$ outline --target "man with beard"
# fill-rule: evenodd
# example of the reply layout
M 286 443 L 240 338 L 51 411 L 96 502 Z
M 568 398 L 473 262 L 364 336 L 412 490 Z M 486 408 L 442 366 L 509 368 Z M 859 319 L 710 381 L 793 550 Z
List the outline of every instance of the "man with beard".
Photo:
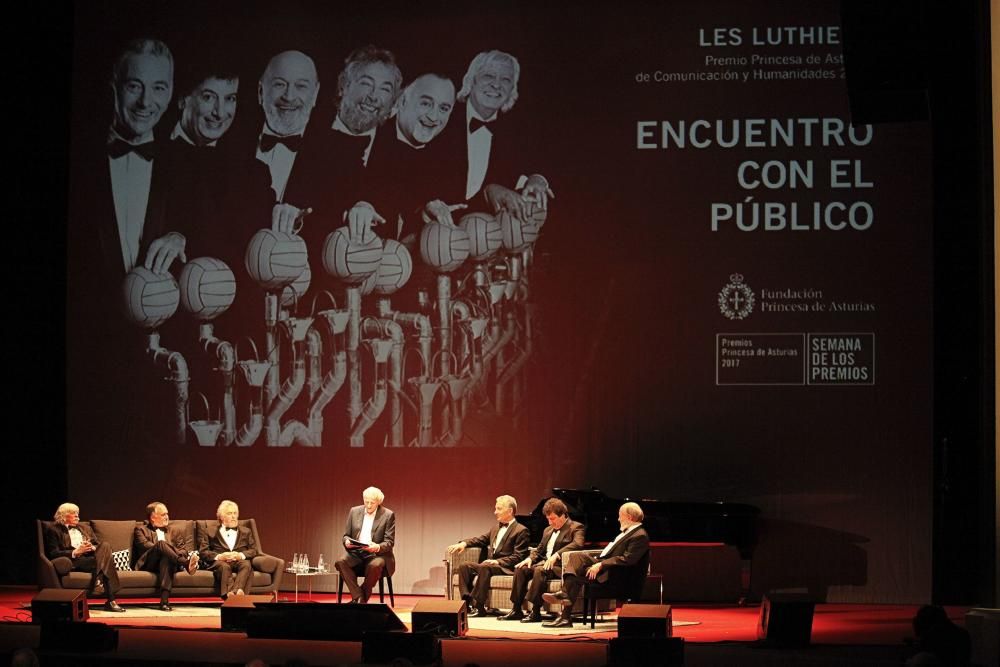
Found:
M 364 192 L 365 168 L 372 160 L 377 129 L 389 116 L 399 92 L 402 76 L 392 52 L 370 45 L 350 53 L 345 62 L 345 66 L 338 79 L 338 110 L 331 127 L 302 157 L 309 165 L 304 169 L 305 179 L 295 182 L 294 197 L 308 204 L 317 213 L 302 232 L 308 246 L 321 248 L 327 234 L 340 225 L 345 212 L 350 209 L 346 216 L 352 240 L 367 242 L 371 240 L 370 224 L 372 220 L 384 221 L 367 202 L 358 202 L 360 194 Z
M 258 99 L 265 116 L 265 123 L 259 136 L 255 157 L 269 168 L 275 203 L 271 221 L 273 229 L 286 232 L 292 231 L 296 222 L 310 204 L 302 199 L 288 196 L 292 190 L 289 185 L 300 179 L 302 165 L 293 173 L 293 167 L 298 163 L 305 131 L 320 88 L 316 67 L 312 59 L 301 51 L 286 51 L 272 57 L 258 83 Z
M 182 569 L 192 573 L 198 568 L 198 553 L 194 551 L 193 538 L 184 530 L 175 530 L 170 522 L 167 506 L 159 502 L 151 502 L 146 507 L 147 521 L 134 529 L 133 542 L 133 552 L 138 554 L 134 570 L 158 573 L 157 585 L 161 593 L 159 611 L 173 611 L 169 601 L 169 595 L 172 588 L 174 573 Z
M 51 560 L 65 558 L 69 560 L 71 571 L 91 572 L 91 579 L 87 589 L 88 597 L 102 589 L 107 598 L 103 610 L 121 613 L 125 611 L 115 600 L 115 594 L 121 588 L 109 543 L 97 539 L 90 525 L 80 523 L 80 509 L 76 504 L 67 502 L 60 505 L 54 515 L 54 523 L 45 526 L 44 532 L 45 554 Z
M 458 100 L 465 103 L 464 122 L 454 126 L 449 138 L 451 156 L 455 163 L 465 165 L 459 170 L 461 181 L 454 186 L 451 197 L 471 202 L 482 191 L 489 205 L 495 212 L 505 210 L 523 219 L 527 217 L 526 205 L 531 200 L 546 209 L 548 197 L 555 197 L 547 181 L 540 173 L 525 177 L 523 169 L 530 157 L 530 149 L 516 146 L 520 133 L 511 131 L 506 118 L 501 120 L 501 114 L 508 114 L 518 98 L 519 63 L 515 57 L 502 51 L 480 52 L 471 62 L 458 95 Z
M 203 531 L 199 523 L 199 553 L 215 576 L 220 585 L 221 597 L 225 599 L 232 595 L 240 596 L 246 593 L 252 580 L 252 559 L 259 554 L 253 533 L 249 527 L 239 525 L 239 509 L 237 504 L 230 500 L 223 500 L 217 508 L 218 525 L 207 524 Z

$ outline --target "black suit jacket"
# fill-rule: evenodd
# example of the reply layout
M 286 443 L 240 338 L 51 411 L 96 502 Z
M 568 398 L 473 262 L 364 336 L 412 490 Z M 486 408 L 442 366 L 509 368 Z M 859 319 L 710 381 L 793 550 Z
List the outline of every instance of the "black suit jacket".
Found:
M 67 527 L 63 524 L 56 522 L 46 525 L 44 537 L 46 555 L 51 560 L 61 557 L 72 558 L 73 548 Z M 81 523 L 77 526 L 85 540 L 89 540 L 96 548 L 100 543 L 91 527 L 87 524 Z
M 343 225 L 343 213 L 361 198 L 365 168 L 363 160 L 364 151 L 369 141 L 368 137 L 353 137 L 329 128 L 311 128 L 304 136 L 302 147 L 298 152 L 284 194 L 283 201 L 300 208 L 312 208 L 313 212 L 306 217 L 300 235 L 306 241 L 314 280 L 322 275 L 322 254 L 325 241 L 330 232 Z
M 554 547 L 553 555 L 558 555 L 565 551 L 582 549 L 585 539 L 585 526 L 581 523 L 571 520 L 567 520 L 557 537 Z M 542 562 L 545 558 L 545 551 L 554 529 L 551 525 L 544 530 L 538 546 L 531 554 L 531 564 Z
M 506 113 L 500 112 L 497 118 L 485 126 L 493 134 L 483 187 L 495 183 L 513 190 L 520 176 L 529 174 L 530 148 L 522 146 L 528 139 L 523 128 L 516 127 Z M 466 187 L 468 175 L 468 129 L 466 104 L 458 103 L 455 107 L 447 127 L 435 141 L 439 141 L 448 155 L 443 163 L 442 182 L 448 184 L 446 195 L 440 197 L 450 204 L 465 202 Z M 471 210 L 485 210 L 485 203 L 481 190 L 468 201 Z
M 252 532 L 248 526 L 238 525 L 238 534 L 234 548 L 230 550 L 221 533 L 222 527 L 220 523 L 212 521 L 203 527 L 199 525 L 199 555 L 208 563 L 213 563 L 217 555 L 232 550 L 243 554 L 248 561 L 258 555 L 258 549 Z
M 134 528 L 132 551 L 133 555 L 138 554 L 133 569 L 141 570 L 147 559 L 151 550 L 156 547 L 158 541 L 155 528 L 148 522 Z M 165 540 L 175 548 L 180 556 L 186 556 L 194 548 L 193 539 L 188 531 L 175 528 L 174 524 L 170 524 L 164 529 Z
M 393 511 L 380 505 L 376 511 L 372 529 L 372 542 L 379 545 L 379 550 L 376 554 L 354 549 L 349 550 L 350 553 L 361 558 L 381 557 L 385 560 L 391 573 L 394 569 L 394 561 L 395 517 Z M 364 505 L 351 508 L 348 515 L 344 532 L 344 538 L 358 539 L 362 528 L 365 512 Z
M 419 149 L 398 138 L 395 124 L 388 124 L 378 132 L 362 185 L 359 198 L 372 203 L 376 210 L 388 221 L 375 230 L 383 238 L 396 238 L 401 240 L 411 234 L 419 234 L 423 224 L 421 213 L 427 202 L 436 199 L 444 200 L 449 205 L 463 202 L 464 198 L 447 201 L 452 194 L 442 178 L 442 172 L 461 168 L 445 163 L 448 157 L 444 145 L 436 138 Z M 401 217 L 404 224 L 400 230 L 397 224 Z M 456 223 L 463 212 L 455 212 Z
M 513 573 L 514 566 L 528 556 L 530 544 L 530 532 L 528 528 L 513 519 L 503 539 L 498 548 L 494 549 L 494 544 L 501 525 L 495 523 L 489 532 L 479 536 L 462 540 L 469 547 L 478 547 L 487 549 L 485 560 L 494 559 L 498 561 L 498 566 L 509 574 Z
M 603 565 L 596 579 L 600 582 L 606 582 L 612 574 L 619 570 L 636 566 L 649 551 L 649 536 L 641 525 L 632 530 L 615 544 L 605 557 L 595 559 Z

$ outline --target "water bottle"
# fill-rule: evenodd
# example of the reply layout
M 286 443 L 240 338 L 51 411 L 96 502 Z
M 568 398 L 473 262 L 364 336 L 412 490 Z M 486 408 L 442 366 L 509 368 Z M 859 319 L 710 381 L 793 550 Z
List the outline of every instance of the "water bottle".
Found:
M 309 559 L 307 554 L 303 554 L 302 570 L 304 573 L 308 573 L 310 569 Z
M 293 572 L 297 572 L 298 570 L 299 559 L 300 557 L 296 551 L 293 558 L 289 569 Z
M 317 571 L 320 573 L 326 573 L 326 564 L 324 560 L 323 554 L 321 553 L 317 562 Z

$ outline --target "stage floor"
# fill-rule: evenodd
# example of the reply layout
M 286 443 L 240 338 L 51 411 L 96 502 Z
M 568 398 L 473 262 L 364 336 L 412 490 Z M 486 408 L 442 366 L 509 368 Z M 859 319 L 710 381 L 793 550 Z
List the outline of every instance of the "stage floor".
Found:
M 911 621 L 917 605 L 820 604 L 816 606 L 810 648 L 796 651 L 755 647 L 760 606 L 708 605 L 672 605 L 673 635 L 685 639 L 685 665 L 745 664 L 802 664 L 798 657 L 811 664 L 897 664 L 911 652 L 906 642 L 912 634 Z M 307 641 L 248 639 L 244 633 L 221 631 L 218 599 L 196 598 L 174 600 L 174 612 L 158 612 L 155 599 L 119 600 L 128 611 L 124 614 L 100 613 L 100 600 L 91 600 L 92 621 L 119 627 L 119 646 L 111 660 L 139 661 L 152 660 L 221 664 L 233 664 L 259 657 L 277 665 L 294 656 L 305 660 L 310 666 L 361 663 L 360 642 Z M 607 641 L 617 636 L 615 618 L 610 616 L 593 631 L 579 623 L 570 631 L 548 630 L 539 626 L 472 618 L 467 638 L 443 641 L 444 665 L 477 664 L 481 667 L 519 664 L 572 665 L 576 667 L 606 664 Z M 0 650 L 6 654 L 20 646 L 38 646 L 38 630 L 30 624 L 30 604 L 35 588 L 0 588 L 0 616 L 5 622 L 0 630 Z M 410 611 L 424 597 L 397 595 L 394 611 L 409 627 Z M 967 608 L 947 608 L 952 619 L 961 625 Z M 315 593 L 313 601 L 336 605 L 336 595 Z M 291 595 L 281 593 L 279 601 Z

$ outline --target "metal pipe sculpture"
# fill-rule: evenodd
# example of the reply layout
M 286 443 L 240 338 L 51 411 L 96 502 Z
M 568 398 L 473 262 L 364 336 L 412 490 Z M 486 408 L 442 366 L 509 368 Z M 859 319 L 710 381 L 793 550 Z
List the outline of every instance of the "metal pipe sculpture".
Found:
M 168 350 L 160 345 L 160 336 L 158 332 L 153 331 L 148 334 L 146 350 L 155 366 L 160 367 L 169 371 L 169 375 L 166 379 L 174 384 L 175 441 L 182 445 L 186 440 L 187 418 L 186 414 L 188 401 L 189 379 L 188 366 L 184 358 L 179 352 Z
M 210 357 L 218 361 L 218 370 L 221 374 L 223 379 L 222 420 L 221 440 L 223 445 L 229 446 L 234 442 L 236 435 L 236 411 L 234 399 L 234 384 L 236 357 L 233 345 L 214 336 L 214 325 L 210 322 L 202 322 L 199 327 L 199 341 L 206 352 Z

